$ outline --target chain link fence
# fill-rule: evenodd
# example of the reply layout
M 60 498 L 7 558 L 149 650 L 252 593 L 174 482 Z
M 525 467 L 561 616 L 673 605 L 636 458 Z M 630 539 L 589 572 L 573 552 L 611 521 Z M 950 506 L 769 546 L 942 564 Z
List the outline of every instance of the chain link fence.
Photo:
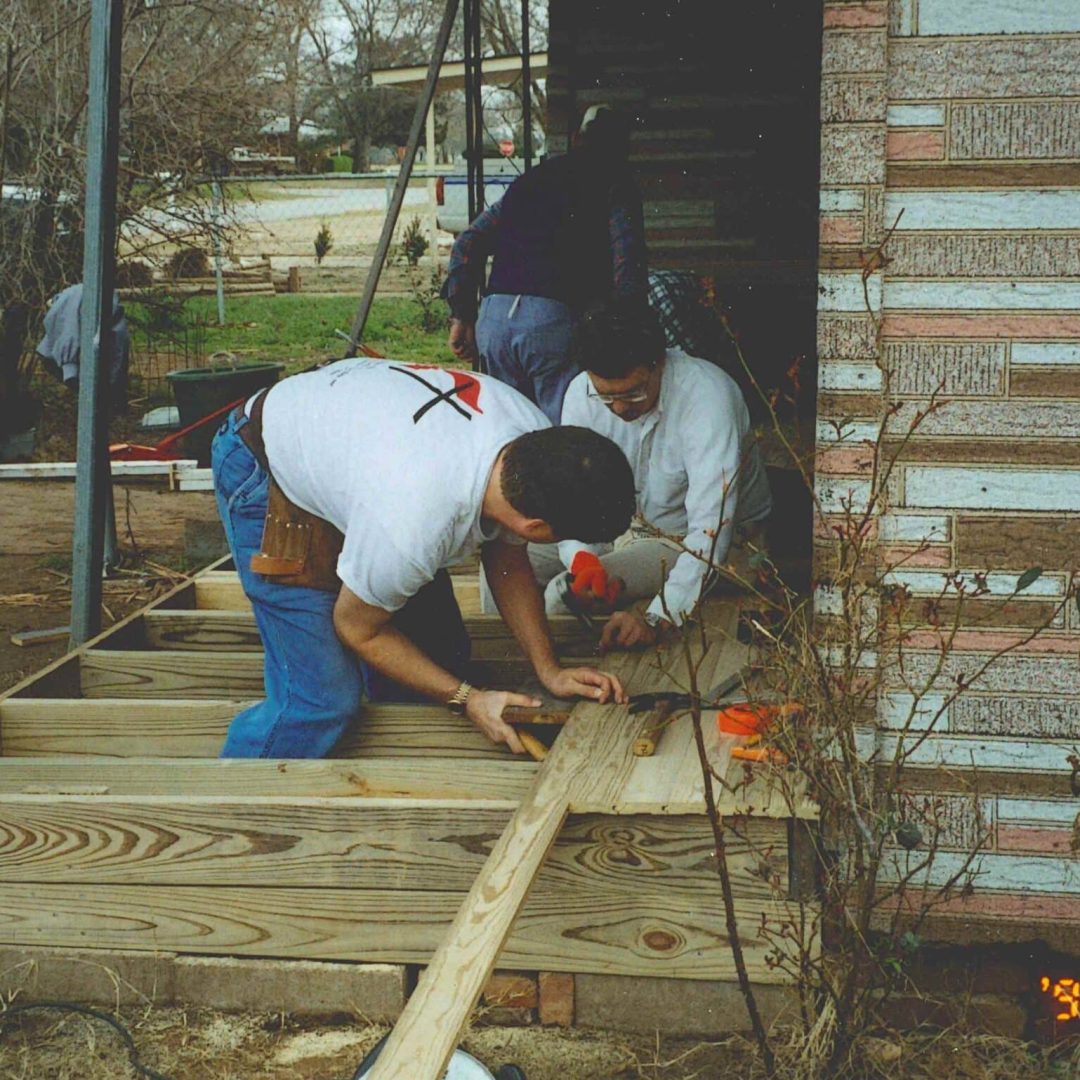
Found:
M 251 312 L 250 298 L 297 294 L 360 299 L 398 175 L 396 171 L 358 174 L 232 176 L 209 183 L 215 226 L 209 238 L 205 229 L 191 229 L 191 243 L 184 243 L 184 204 L 158 211 L 159 220 L 143 224 L 144 231 L 121 238 L 117 283 L 131 326 L 131 371 L 138 402 L 148 408 L 167 406 L 171 401 L 168 373 L 222 362 L 214 347 L 215 329 Z M 452 235 L 438 228 L 440 179 L 421 170 L 411 176 L 389 260 L 380 277 L 380 295 L 410 295 L 424 289 L 429 302 L 452 242 Z M 150 234 L 157 226 L 170 243 L 155 245 Z

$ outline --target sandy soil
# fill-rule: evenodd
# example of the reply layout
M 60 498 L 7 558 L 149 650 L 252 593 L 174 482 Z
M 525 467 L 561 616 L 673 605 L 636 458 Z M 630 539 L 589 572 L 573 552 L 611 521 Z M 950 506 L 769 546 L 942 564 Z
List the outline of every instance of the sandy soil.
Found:
M 0 691 L 67 651 L 67 640 L 18 648 L 10 641 L 13 632 L 65 626 L 70 613 L 70 578 L 74 508 L 74 483 L 70 481 L 3 481 L 0 496 L 4 501 L 0 534 Z M 181 574 L 199 568 L 185 558 L 185 533 L 189 523 L 213 523 L 217 518 L 212 492 L 170 492 L 157 485 L 116 485 L 117 527 L 126 562 L 119 573 L 104 583 L 104 602 L 113 618 L 105 615 L 105 626 L 146 603 Z

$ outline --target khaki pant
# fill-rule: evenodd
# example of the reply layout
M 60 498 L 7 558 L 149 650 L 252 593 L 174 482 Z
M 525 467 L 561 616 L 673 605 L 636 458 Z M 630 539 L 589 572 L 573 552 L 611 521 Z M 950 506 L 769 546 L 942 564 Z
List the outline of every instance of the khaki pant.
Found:
M 632 529 L 615 541 L 610 552 L 599 557 L 610 577 L 619 577 L 626 583 L 619 607 L 627 607 L 637 600 L 650 600 L 660 592 L 668 573 L 682 552 L 677 544 L 669 540 L 636 532 Z M 721 585 L 738 588 L 740 580 L 753 580 L 754 574 L 748 561 L 754 552 L 764 550 L 764 522 L 756 522 L 737 527 L 724 565 L 732 568 L 733 578 L 724 573 L 712 575 L 707 591 Z M 538 583 L 544 591 L 546 612 L 550 615 L 570 613 L 562 600 L 555 580 L 566 569 L 559 557 L 557 544 L 531 545 L 528 552 Z M 480 574 L 481 612 L 495 614 L 496 608 L 482 568 Z

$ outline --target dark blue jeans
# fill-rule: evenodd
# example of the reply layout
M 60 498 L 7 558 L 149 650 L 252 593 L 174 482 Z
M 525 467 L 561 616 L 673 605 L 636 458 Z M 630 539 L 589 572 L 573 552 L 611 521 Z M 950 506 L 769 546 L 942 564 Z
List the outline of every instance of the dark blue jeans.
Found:
M 265 650 L 264 677 L 266 699 L 237 714 L 230 726 L 221 757 L 317 758 L 327 755 L 361 709 L 362 697 L 375 701 L 419 701 L 426 700 L 368 667 L 339 641 L 332 622 L 336 593 L 272 582 L 249 570 L 251 556 L 260 549 L 268 496 L 269 479 L 237 432 L 246 422 L 231 415 L 215 436 L 212 447 L 212 464 L 218 508 L 243 589 L 250 600 Z M 462 678 L 471 648 L 447 572 L 442 571 L 394 616 L 394 625 L 437 663 Z

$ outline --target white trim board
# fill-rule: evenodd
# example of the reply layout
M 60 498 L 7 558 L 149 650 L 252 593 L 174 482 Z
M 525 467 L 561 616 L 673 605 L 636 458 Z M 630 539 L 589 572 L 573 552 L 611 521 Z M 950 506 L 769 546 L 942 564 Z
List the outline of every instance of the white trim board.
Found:
M 211 469 L 199 469 L 195 459 L 179 459 L 167 461 L 111 461 L 111 475 L 115 478 L 152 478 L 156 477 L 171 478 L 196 474 L 210 474 Z M 75 480 L 77 466 L 75 462 L 36 462 L 21 464 L 0 464 L 0 480 L 33 480 L 38 479 Z

